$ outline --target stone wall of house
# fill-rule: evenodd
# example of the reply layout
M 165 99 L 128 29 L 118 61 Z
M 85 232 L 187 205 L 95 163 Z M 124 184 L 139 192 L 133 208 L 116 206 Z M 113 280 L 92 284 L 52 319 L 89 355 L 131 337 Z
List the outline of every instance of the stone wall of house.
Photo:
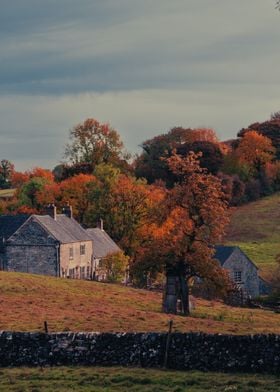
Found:
M 56 242 L 54 238 L 46 232 L 34 218 L 30 218 L 7 242 L 5 252 L 5 262 L 4 269 L 8 271 L 26 272 L 30 273 L 46 275 L 57 276 L 58 272 L 58 259 L 57 255 Z
M 12 245 L 14 246 L 7 246 L 6 251 L 6 266 L 5 270 L 9 271 L 22 272 L 54 276 L 58 276 L 57 253 L 55 246 L 34 246 L 28 245 L 22 246 L 18 245 L 18 246 Z
M 229 270 L 232 278 L 234 278 L 234 271 L 241 271 L 242 275 L 242 285 L 239 286 L 244 289 L 252 298 L 259 296 L 260 293 L 259 288 L 259 280 L 257 267 L 246 257 L 246 255 L 237 248 L 228 259 L 222 267 Z
M 126 366 L 143 367 L 162 367 L 164 363 L 167 334 L 161 333 L 58 333 L 50 334 L 34 333 L 0 332 L 0 367 L 9 366 L 37 366 L 70 365 Z M 187 370 L 247 372 L 263 372 L 280 374 L 280 335 L 254 335 L 243 336 L 221 335 L 210 335 L 199 333 L 175 333 L 171 335 L 168 355 L 167 367 L 172 369 Z
M 57 241 L 50 235 L 46 231 L 41 225 L 37 222 L 35 217 L 32 217 L 22 225 L 19 230 L 14 233 L 9 239 L 7 243 L 10 245 L 24 245 L 28 244 L 33 245 L 55 245 Z

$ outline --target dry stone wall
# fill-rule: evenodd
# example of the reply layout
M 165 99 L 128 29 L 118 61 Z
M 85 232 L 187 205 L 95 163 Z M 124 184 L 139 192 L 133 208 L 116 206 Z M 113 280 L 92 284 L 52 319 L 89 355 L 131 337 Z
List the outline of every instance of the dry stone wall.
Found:
M 151 367 L 155 368 L 162 367 L 164 363 L 167 335 L 163 333 L 58 333 L 49 334 L 9 332 L 4 331 L 0 333 L 0 367 L 11 366 L 45 366 L 78 365 Z M 188 370 L 247 372 L 263 372 L 280 374 L 280 335 L 256 335 L 252 336 L 210 335 L 199 333 L 172 333 L 168 353 L 167 367 L 171 369 Z

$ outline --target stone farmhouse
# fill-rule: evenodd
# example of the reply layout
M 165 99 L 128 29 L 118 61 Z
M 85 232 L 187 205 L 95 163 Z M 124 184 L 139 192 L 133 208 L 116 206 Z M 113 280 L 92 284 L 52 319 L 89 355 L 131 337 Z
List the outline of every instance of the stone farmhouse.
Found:
M 100 229 L 95 229 L 85 230 L 72 216 L 72 210 L 71 206 L 64 207 L 62 214 L 57 214 L 55 205 L 50 205 L 47 210 L 47 215 L 26 215 L 22 214 L 13 216 L 0 216 L 0 269 L 8 271 L 24 272 L 68 278 L 85 279 L 94 279 L 98 271 L 99 260 L 104 257 L 113 250 L 121 251 L 108 235 Z M 104 237 L 111 241 L 111 247 L 107 246 L 101 254 L 99 250 L 102 245 L 102 241 L 96 241 L 97 237 L 101 239 Z M 95 235 L 92 235 L 91 230 L 95 231 Z
M 254 298 L 260 296 L 258 295 L 266 294 L 269 289 L 266 283 L 263 279 L 259 277 L 258 272 L 258 268 L 250 258 L 237 246 L 215 246 L 216 251 L 214 257 L 220 264 L 223 268 L 229 271 L 230 276 L 235 283 L 242 292 L 245 297 L 249 297 Z

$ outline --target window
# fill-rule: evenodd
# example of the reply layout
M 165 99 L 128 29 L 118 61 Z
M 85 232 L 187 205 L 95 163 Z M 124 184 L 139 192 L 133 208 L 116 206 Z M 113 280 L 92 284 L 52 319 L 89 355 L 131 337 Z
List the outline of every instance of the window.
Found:
M 91 277 L 91 273 L 90 275 L 91 270 L 90 272 L 91 269 L 90 266 L 87 266 L 87 270 L 86 275 L 87 279 L 90 279 Z
M 73 247 L 69 248 L 69 259 L 71 259 L 72 260 L 74 256 L 74 254 Z
M 80 255 L 85 255 L 85 247 L 87 246 L 83 245 L 80 245 Z
M 234 271 L 234 281 L 237 283 L 241 283 L 242 281 L 242 272 L 240 271 Z

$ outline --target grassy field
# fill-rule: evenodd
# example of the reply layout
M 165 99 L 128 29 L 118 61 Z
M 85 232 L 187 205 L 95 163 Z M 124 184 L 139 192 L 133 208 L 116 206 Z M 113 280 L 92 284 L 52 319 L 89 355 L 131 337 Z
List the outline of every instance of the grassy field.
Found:
M 118 331 L 166 331 L 170 315 L 161 313 L 161 294 L 144 290 L 129 288 L 117 285 L 86 281 L 60 279 L 37 275 L 2 272 L 0 274 L 0 330 L 29 331 L 43 331 L 43 323 L 47 319 L 50 331 L 99 331 L 103 332 Z M 255 333 L 280 333 L 280 315 L 272 312 L 256 309 L 247 309 L 233 308 L 218 302 L 196 299 L 196 309 L 192 312 L 192 317 L 172 316 L 174 320 L 174 331 L 200 331 L 211 333 L 246 334 Z
M 62 367 L 58 368 L 46 368 L 42 369 L 26 368 L 0 369 L 0 392 L 51 392 L 55 391 L 64 392 L 74 391 L 81 392 L 106 392 L 110 391 L 121 392 L 202 392 L 208 391 L 239 392 L 248 392 L 279 391 L 279 384 L 280 380 L 278 376 L 238 374 L 206 373 L 194 371 L 186 372 L 138 369 L 112 368 L 69 368 Z
M 8 198 L 6 197 L 10 198 L 14 196 L 16 189 L 1 189 L 0 192 L 0 199 L 3 198 Z
M 240 246 L 248 255 L 260 268 L 265 276 L 275 268 L 275 256 L 280 253 L 280 192 L 276 194 L 234 209 L 232 215 L 231 220 L 225 240 L 226 243 Z

